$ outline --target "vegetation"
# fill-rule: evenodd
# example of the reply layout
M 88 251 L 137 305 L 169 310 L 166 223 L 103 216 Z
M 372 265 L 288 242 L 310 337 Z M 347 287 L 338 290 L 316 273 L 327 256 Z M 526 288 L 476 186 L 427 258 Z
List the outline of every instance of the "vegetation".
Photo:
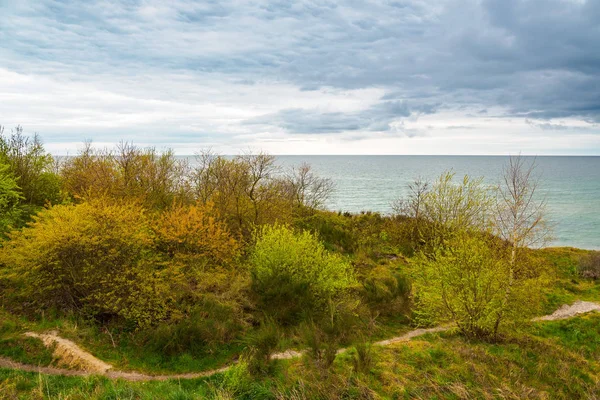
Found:
M 579 274 L 584 278 L 588 278 L 596 280 L 600 278 L 600 251 L 595 251 L 590 253 L 583 256 L 581 263 L 579 267 Z
M 20 127 L 7 134 L 0 135 L 0 356 L 35 365 L 52 365 L 52 350 L 22 333 L 54 329 L 120 370 L 153 373 L 194 372 L 236 364 L 225 372 L 197 380 L 137 383 L 94 378 L 56 377 L 0 369 L 0 398 L 408 398 L 521 397 L 594 398 L 599 396 L 600 320 L 594 315 L 566 321 L 531 323 L 530 318 L 576 300 L 600 300 L 598 253 L 574 249 L 534 249 L 548 238 L 543 199 L 538 196 L 534 166 L 512 158 L 498 187 L 486 187 L 481 178 L 465 177 L 459 181 L 450 170 L 431 183 L 418 179 L 410 186 L 409 196 L 394 203 L 395 215 L 336 213 L 322 209 L 334 185 L 315 174 L 307 164 L 284 171 L 272 156 L 262 153 L 225 157 L 206 151 L 189 163 L 170 152 L 142 149 L 126 142 L 101 151 L 86 142 L 79 155 L 58 162 L 45 152 L 39 137 L 26 137 Z M 447 324 L 452 330 L 384 348 L 371 343 L 400 334 L 418 326 Z M 272 353 L 289 349 L 304 350 L 304 356 L 294 360 L 273 360 Z M 350 350 L 338 355 L 341 346 Z
M 346 294 L 355 283 L 351 265 L 340 256 L 326 251 L 324 247 L 313 234 L 306 232 L 296 234 L 288 228 L 281 226 L 265 226 L 257 234 L 256 243 L 250 258 L 253 290 L 260 299 L 260 307 L 271 316 L 284 323 L 290 323 L 298 319 L 301 314 L 308 314 L 308 317 L 325 312 L 329 304 L 337 301 Z

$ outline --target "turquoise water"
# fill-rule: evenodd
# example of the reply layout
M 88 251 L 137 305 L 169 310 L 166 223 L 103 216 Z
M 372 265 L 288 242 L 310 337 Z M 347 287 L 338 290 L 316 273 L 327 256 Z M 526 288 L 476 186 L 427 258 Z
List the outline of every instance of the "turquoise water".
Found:
M 278 162 L 284 166 L 298 165 L 303 162 L 308 162 L 320 176 L 331 178 L 337 186 L 334 194 L 327 205 L 328 209 L 355 212 L 366 210 L 389 213 L 391 209 L 390 205 L 393 200 L 406 194 L 406 185 L 417 177 L 433 180 L 446 170 L 453 169 L 458 175 L 483 176 L 486 182 L 493 184 L 498 183 L 502 168 L 508 158 L 499 156 L 277 156 Z M 550 244 L 556 246 L 570 246 L 589 249 L 600 249 L 600 157 L 540 157 L 536 158 L 537 172 L 540 177 L 540 194 L 546 197 L 548 218 L 554 226 L 553 232 L 555 240 Z

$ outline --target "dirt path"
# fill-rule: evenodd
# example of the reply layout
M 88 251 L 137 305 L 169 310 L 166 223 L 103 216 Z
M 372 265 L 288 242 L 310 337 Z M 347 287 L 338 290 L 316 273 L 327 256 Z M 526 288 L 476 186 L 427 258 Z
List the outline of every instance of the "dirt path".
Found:
M 41 367 L 19 363 L 0 357 L 0 368 L 4 368 L 51 375 L 74 376 L 84 376 L 101 375 L 111 379 L 123 379 L 129 381 L 162 381 L 170 379 L 192 379 L 210 376 L 228 370 L 232 365 L 217 369 L 194 373 L 162 375 L 149 375 L 135 372 L 113 371 L 112 366 L 98 359 L 89 353 L 83 350 L 73 342 L 58 336 L 56 332 L 50 332 L 43 334 L 28 332 L 27 336 L 40 338 L 46 346 L 55 346 L 54 356 L 63 364 L 80 369 L 75 370 L 53 367 Z M 534 321 L 565 319 L 576 315 L 593 311 L 600 311 L 600 304 L 591 302 L 578 301 L 571 305 L 564 305 L 552 314 L 534 319 Z M 396 337 L 373 343 L 378 346 L 385 346 L 400 342 L 405 342 L 422 335 L 449 330 L 448 326 L 425 329 L 417 329 Z M 272 359 L 291 359 L 300 357 L 305 353 L 292 350 L 273 354 Z M 349 350 L 345 348 L 337 351 L 338 355 Z
M 600 311 L 600 304 L 592 302 L 584 301 L 577 301 L 571 305 L 564 305 L 553 313 L 553 314 L 533 319 L 536 321 L 540 321 L 557 320 L 569 318 L 576 315 L 590 312 L 595 311 Z
M 60 365 L 67 367 L 71 369 L 81 370 L 86 372 L 104 374 L 113 367 L 109 364 L 104 362 L 82 349 L 72 341 L 59 337 L 56 331 L 51 331 L 43 334 L 39 334 L 32 332 L 25 333 L 25 336 L 37 338 L 41 340 L 46 347 L 54 346 L 53 355 Z

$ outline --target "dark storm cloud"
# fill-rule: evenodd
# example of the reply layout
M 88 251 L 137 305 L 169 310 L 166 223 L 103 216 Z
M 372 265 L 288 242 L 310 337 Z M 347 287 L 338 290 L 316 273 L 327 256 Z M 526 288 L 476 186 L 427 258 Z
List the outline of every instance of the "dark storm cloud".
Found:
M 337 133 L 351 131 L 388 131 L 392 129 L 391 122 L 416 114 L 429 114 L 435 112 L 435 105 L 425 105 L 411 108 L 403 101 L 383 101 L 365 110 L 357 112 L 322 112 L 318 110 L 298 109 L 286 109 L 273 114 L 263 116 L 246 121 L 247 125 L 273 125 L 278 126 L 291 133 L 306 134 Z M 352 136 L 352 138 L 362 138 L 365 136 Z

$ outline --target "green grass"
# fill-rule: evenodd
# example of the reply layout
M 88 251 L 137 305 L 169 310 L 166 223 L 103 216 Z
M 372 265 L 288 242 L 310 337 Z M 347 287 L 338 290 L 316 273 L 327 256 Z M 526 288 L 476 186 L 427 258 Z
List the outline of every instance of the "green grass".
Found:
M 203 399 L 210 395 L 211 387 L 206 380 L 195 380 L 156 382 L 136 382 L 112 381 L 103 377 L 91 377 L 87 378 L 40 375 L 39 374 L 5 370 L 0 370 L 0 398 L 33 399 L 129 399 L 171 399 L 175 400 L 194 399 Z
M 48 376 L 0 369 L 0 398 L 112 399 L 295 398 L 401 399 L 418 398 L 456 399 L 463 398 L 550 398 L 569 399 L 600 398 L 600 315 L 592 314 L 566 320 L 526 324 L 496 343 L 469 341 L 453 332 L 426 335 L 410 342 L 383 348 L 374 347 L 365 371 L 355 372 L 357 352 L 352 350 L 338 357 L 331 371 L 321 371 L 309 360 L 278 361 L 270 377 L 251 377 L 242 364 L 225 373 L 205 379 L 139 383 L 109 380 L 101 377 L 84 378 Z M 0 310 L 0 355 L 34 365 L 48 365 L 51 361 L 51 351 L 43 347 L 39 341 L 21 337 L 24 331 L 58 329 L 61 335 L 73 340 L 98 357 L 123 370 L 135 370 L 151 373 L 171 373 L 207 370 L 230 363 L 241 354 L 244 346 L 242 341 L 203 350 L 195 354 L 182 353 L 169 356 L 145 346 L 143 334 L 108 332 L 89 323 L 71 318 L 48 318 L 37 321 L 27 321 Z M 556 273 L 545 294 L 547 301 L 544 312 L 550 313 L 563 304 L 581 300 L 600 301 L 600 284 L 579 278 L 576 273 L 580 257 L 585 251 L 567 248 L 541 250 L 539 255 L 547 261 Z M 379 318 L 376 330 L 370 332 L 372 341 L 398 335 L 411 329 L 406 317 Z M 288 332 L 280 344 L 281 349 L 302 347 L 294 332 Z
M 110 335 L 94 326 L 87 327 L 64 332 L 63 336 L 72 340 L 86 348 L 97 357 L 111 364 L 116 369 L 137 371 L 156 374 L 161 373 L 181 373 L 202 371 L 217 368 L 230 363 L 238 357 L 244 347 L 241 343 L 237 342 L 211 347 L 207 346 L 199 348 L 196 353 L 185 352 L 170 354 L 163 353 L 158 349 L 146 345 L 143 334 L 124 333 Z
M 435 399 L 486 398 L 544 398 L 577 399 L 597 398 L 600 394 L 600 366 L 597 361 L 600 350 L 600 316 L 594 315 L 569 320 L 532 324 L 523 331 L 514 333 L 498 343 L 468 341 L 454 333 L 430 334 L 406 343 L 384 348 L 374 348 L 374 364 L 368 373 L 358 374 L 352 372 L 352 353 L 345 354 L 337 359 L 334 374 L 320 376 L 311 368 L 298 363 L 295 370 L 289 374 L 285 386 L 290 394 L 295 390 L 303 390 L 307 398 L 372 398 L 411 399 L 416 398 Z
M 245 398 L 249 399 L 288 398 L 332 399 L 336 398 L 363 399 L 375 398 L 396 399 L 523 398 L 542 398 L 575 399 L 596 398 L 600 396 L 600 315 L 592 314 L 567 320 L 533 323 L 495 343 L 467 340 L 452 332 L 425 335 L 410 342 L 372 349 L 372 363 L 364 373 L 355 372 L 353 366 L 354 350 L 338 356 L 331 371 L 321 371 L 308 360 L 280 361 L 271 376 L 254 378 L 249 375 L 243 364 L 226 373 L 206 379 L 142 383 L 114 381 L 99 377 L 87 378 L 44 376 L 0 369 L 0 398 L 15 394 L 19 398 L 82 399 L 178 399 Z
M 552 275 L 552 282 L 545 291 L 546 299 L 544 310 L 545 315 L 551 313 L 564 304 L 571 304 L 577 300 L 600 301 L 600 282 L 583 279 L 578 275 L 578 268 L 582 258 L 591 251 L 565 247 L 560 248 L 549 248 L 536 251 L 537 255 L 546 261 L 550 267 Z

